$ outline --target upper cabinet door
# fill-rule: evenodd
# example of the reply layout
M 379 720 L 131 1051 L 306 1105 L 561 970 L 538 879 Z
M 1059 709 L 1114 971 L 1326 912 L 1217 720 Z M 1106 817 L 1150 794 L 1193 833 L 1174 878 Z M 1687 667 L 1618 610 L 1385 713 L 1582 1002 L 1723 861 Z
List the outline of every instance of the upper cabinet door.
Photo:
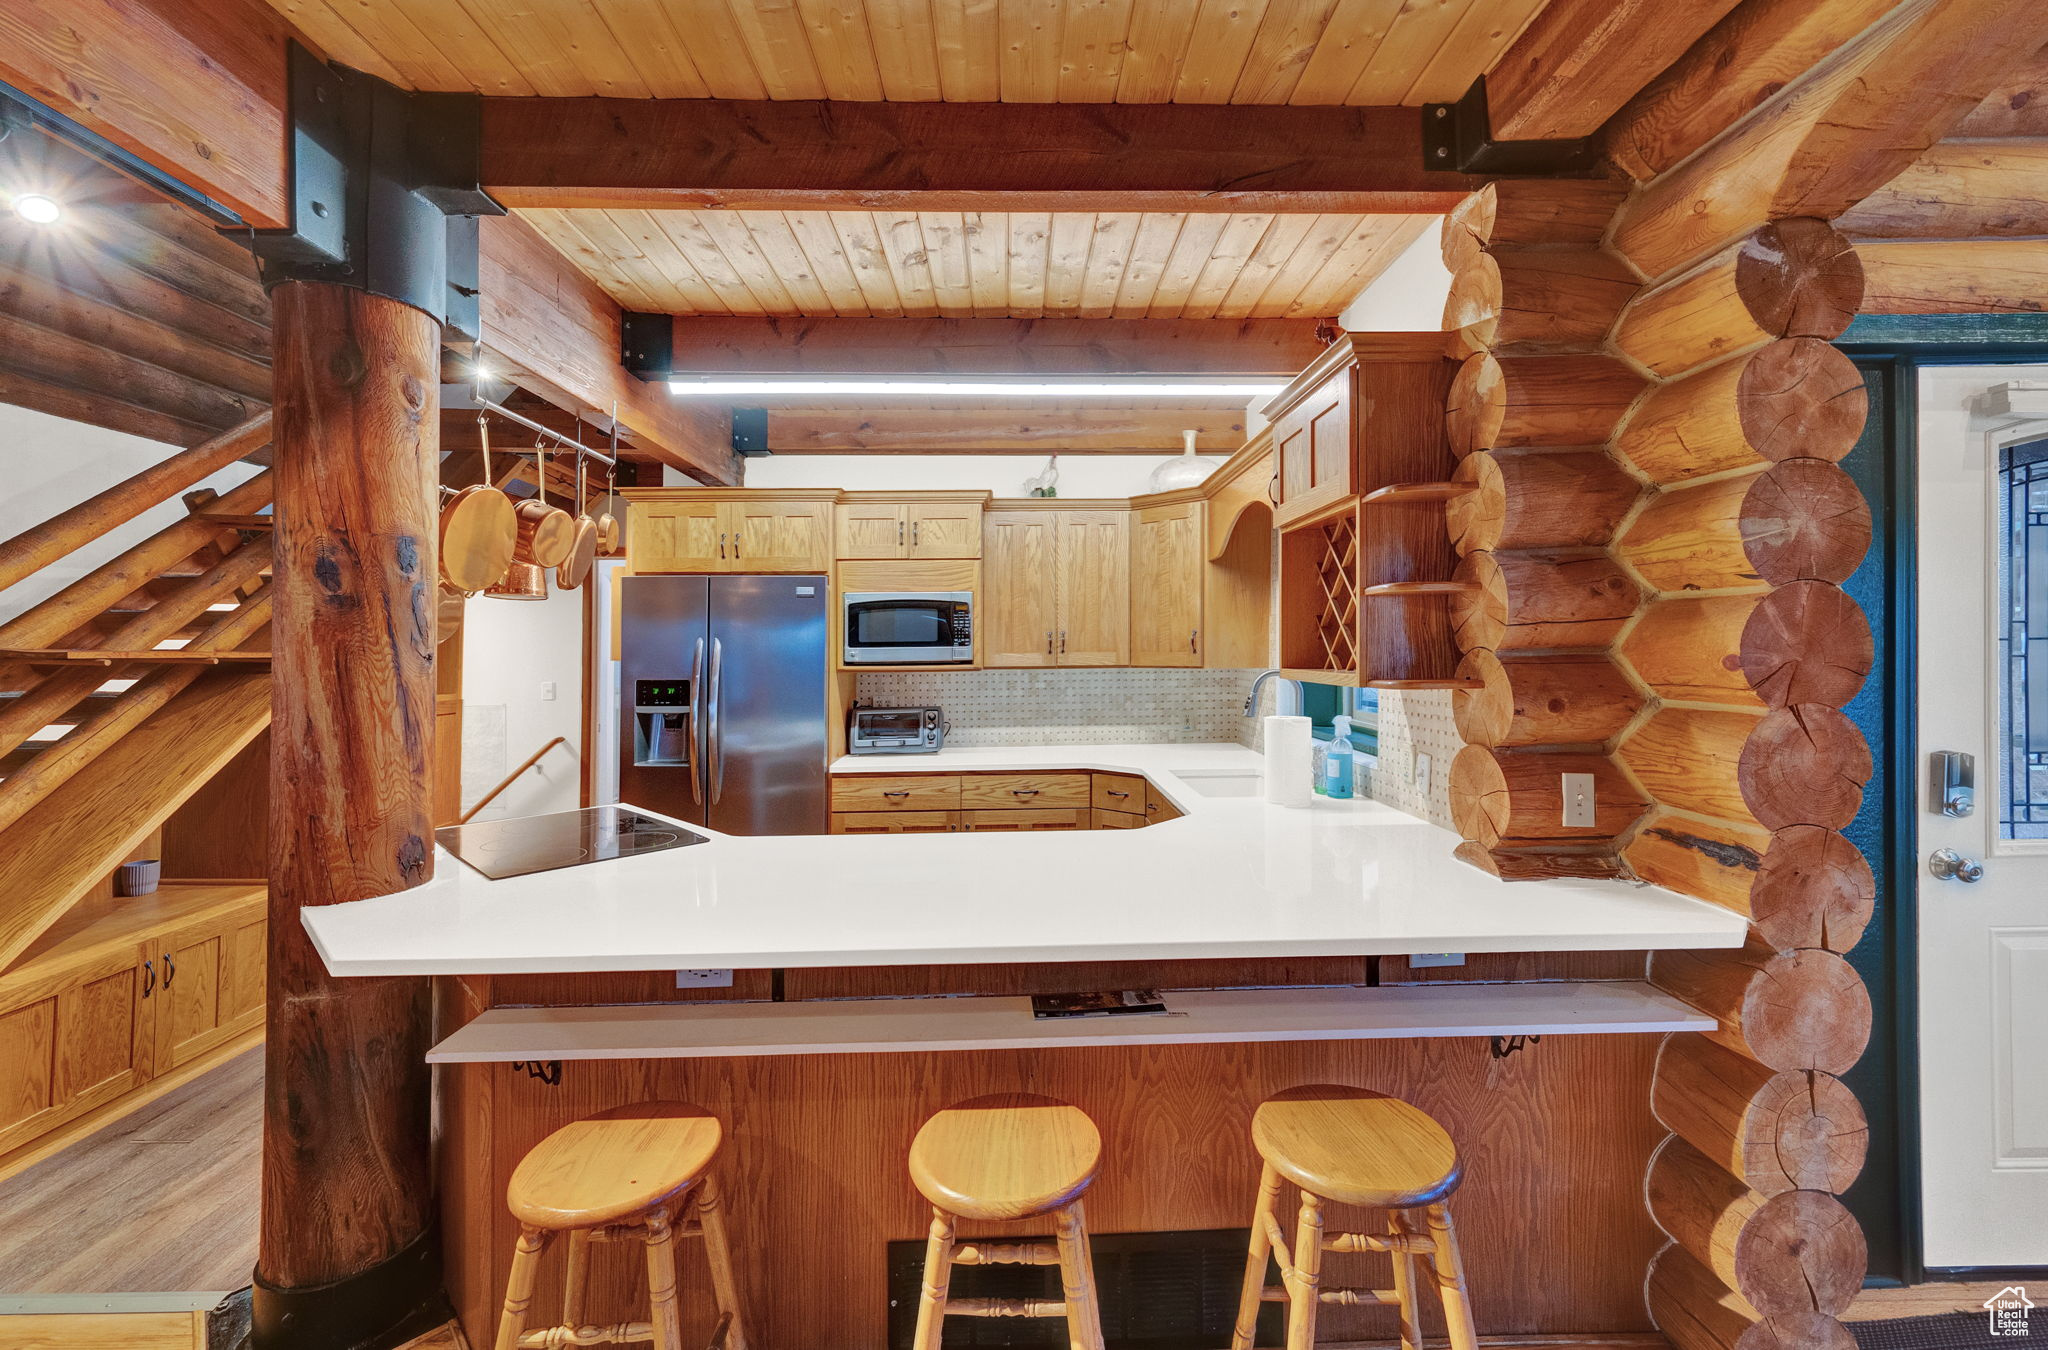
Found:
M 645 573 L 684 572 L 713 572 L 729 570 L 730 532 L 724 502 L 687 500 L 679 502 L 636 502 L 630 511 L 628 549 L 634 571 Z
M 1321 510 L 1354 494 L 1351 400 L 1351 371 L 1348 367 L 1333 374 L 1284 416 L 1275 429 L 1275 446 L 1279 457 L 1280 503 L 1275 513 L 1281 526 Z
M 983 523 L 983 583 L 976 600 L 975 637 L 978 653 L 984 667 L 1037 667 L 1055 664 L 1058 621 L 1055 576 L 1058 515 L 1047 511 L 989 512 Z
M 1124 511 L 1075 511 L 1058 513 L 1056 581 L 1059 623 L 1056 664 L 1074 666 L 1122 666 L 1130 662 L 1129 514 Z
M 837 509 L 837 557 L 843 560 L 886 560 L 914 556 L 908 553 L 909 529 L 904 505 L 895 503 L 856 503 L 839 505 Z
M 827 571 L 831 562 L 830 528 L 833 508 L 825 502 L 770 500 L 736 500 L 723 504 L 724 527 L 731 540 L 731 556 L 719 570 L 740 573 L 802 573 Z
M 1191 502 L 1172 506 L 1148 508 L 1137 511 L 1131 525 L 1131 661 L 1136 666 L 1197 667 L 1202 664 L 1200 630 L 1202 625 L 1203 503 Z
M 909 528 L 906 557 L 921 559 L 972 559 L 982 557 L 982 505 L 978 502 L 914 502 L 905 507 Z

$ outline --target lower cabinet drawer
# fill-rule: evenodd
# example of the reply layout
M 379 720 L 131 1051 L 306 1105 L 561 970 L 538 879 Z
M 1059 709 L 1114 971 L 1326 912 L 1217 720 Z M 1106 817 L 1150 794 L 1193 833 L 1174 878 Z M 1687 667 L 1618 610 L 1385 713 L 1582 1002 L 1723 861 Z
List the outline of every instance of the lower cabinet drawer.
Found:
M 1144 795 L 1144 812 L 1150 823 L 1158 823 L 1180 817 L 1183 813 L 1169 800 L 1148 779 L 1145 784 Z
M 968 829 L 975 831 L 1073 830 L 1090 828 L 1091 812 L 1087 806 L 1069 809 L 988 809 L 963 811 Z
M 966 777 L 960 780 L 960 804 L 967 808 L 995 809 L 1014 808 L 1047 809 L 1083 808 L 1090 806 L 1090 776 L 1085 773 L 1059 773 L 1055 774 L 1006 774 Z
M 962 828 L 961 813 L 953 811 L 872 811 L 834 813 L 830 819 L 830 832 L 834 834 L 857 834 L 947 832 Z
M 1148 823 L 1145 816 L 1138 813 L 1096 808 L 1092 812 L 1092 823 L 1094 829 L 1129 829 L 1142 827 Z
M 1092 806 L 1098 810 L 1142 814 L 1148 782 L 1141 776 L 1097 773 L 1093 775 Z
M 961 806 L 961 781 L 957 776 L 937 775 L 904 775 L 868 777 L 833 777 L 831 787 L 831 801 L 834 812 L 953 810 Z

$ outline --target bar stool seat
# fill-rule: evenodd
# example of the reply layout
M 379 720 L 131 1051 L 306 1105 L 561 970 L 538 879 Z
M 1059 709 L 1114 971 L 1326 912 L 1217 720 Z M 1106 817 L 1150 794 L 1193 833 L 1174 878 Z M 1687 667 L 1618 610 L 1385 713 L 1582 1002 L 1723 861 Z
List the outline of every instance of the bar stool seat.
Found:
M 614 1108 L 562 1127 L 534 1146 L 515 1168 L 507 1187 L 507 1206 L 520 1225 L 494 1350 L 549 1350 L 651 1341 L 657 1350 L 683 1350 L 674 1245 L 678 1237 L 702 1239 L 717 1317 L 711 1344 L 725 1350 L 746 1350 L 747 1341 L 739 1319 L 735 1272 L 725 1230 L 720 1195 L 709 1169 L 722 1142 L 722 1126 L 707 1110 L 685 1103 L 656 1101 Z M 636 1242 L 644 1246 L 649 1306 L 648 1320 L 589 1325 L 582 1322 L 591 1242 Z M 541 1257 L 551 1243 L 565 1232 L 568 1240 L 560 1322 L 539 1330 L 526 1329 Z
M 1462 1176 L 1453 1139 L 1433 1118 L 1407 1102 L 1368 1089 L 1338 1085 L 1312 1085 L 1285 1090 L 1260 1105 L 1253 1118 L 1252 1141 L 1263 1159 L 1299 1188 L 1343 1204 L 1390 1209 L 1408 1209 L 1434 1204 L 1452 1193 Z
M 1080 1196 L 1093 1180 L 1099 1164 L 1101 1141 L 1096 1125 L 1079 1109 L 1051 1098 L 1022 1094 L 998 1094 L 962 1102 L 933 1116 L 918 1132 L 908 1158 L 913 1183 L 932 1205 L 959 1217 L 990 1220 L 1022 1218 L 1059 1208 Z
M 720 1121 L 697 1106 L 680 1103 L 658 1102 L 615 1108 L 561 1127 L 533 1148 L 516 1167 L 508 1183 L 508 1207 L 521 1224 L 548 1230 L 591 1228 L 623 1220 L 671 1202 L 703 1174 L 723 1141 Z
M 915 1186 L 933 1206 L 913 1350 L 940 1350 L 945 1316 L 1066 1318 L 1069 1350 L 1102 1350 L 1103 1343 L 1081 1196 L 1096 1176 L 1102 1143 L 1094 1123 L 1080 1109 L 1052 1098 L 1027 1094 L 1000 1094 L 971 1099 L 936 1113 L 919 1129 L 909 1152 L 909 1169 Z M 995 1264 L 1058 1266 L 1061 1298 L 956 1298 L 950 1293 L 952 1266 Z M 1054 1242 L 960 1240 L 954 1219 L 1019 1220 L 1043 1215 L 1052 1216 Z

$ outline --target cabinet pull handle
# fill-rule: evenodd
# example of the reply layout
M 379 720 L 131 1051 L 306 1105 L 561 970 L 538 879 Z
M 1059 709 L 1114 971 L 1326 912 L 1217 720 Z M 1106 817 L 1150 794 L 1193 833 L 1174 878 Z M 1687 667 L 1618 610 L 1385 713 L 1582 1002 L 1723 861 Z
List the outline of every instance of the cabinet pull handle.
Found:
M 1066 654 L 1067 646 L 1067 635 L 1066 630 L 1060 630 L 1059 635 L 1059 654 L 1062 655 Z
M 162 958 L 164 967 L 163 986 L 166 991 L 170 988 L 175 977 L 176 968 L 173 956 L 169 953 L 165 953 Z
M 919 546 L 921 534 L 921 521 L 916 521 L 912 523 L 912 546 L 915 547 Z
M 901 546 L 904 541 L 904 522 L 899 519 L 898 526 L 898 545 Z
M 726 554 L 726 533 L 721 531 L 719 545 L 719 556 L 721 560 L 725 558 Z
M 1041 790 L 1035 789 L 1012 789 L 1013 795 L 1017 795 L 1023 797 L 1028 797 L 1038 795 Z
M 734 560 L 739 560 L 741 557 L 741 536 L 739 532 L 734 532 L 732 538 L 732 555 Z
M 1054 635 L 1052 631 L 1047 631 L 1046 636 L 1046 652 L 1049 656 L 1054 653 Z
M 909 794 L 908 790 L 894 791 L 884 790 L 883 795 L 888 798 L 906 798 Z
M 1197 653 L 1197 638 L 1198 630 L 1191 629 L 1190 633 L 1189 644 L 1190 653 L 1193 654 Z
M 1121 791 L 1105 789 L 1106 794 L 1119 799 L 1126 798 L 1130 795 L 1127 791 Z
M 152 996 L 156 982 L 156 972 L 153 960 L 146 959 L 144 963 L 145 981 L 141 997 L 146 1000 Z

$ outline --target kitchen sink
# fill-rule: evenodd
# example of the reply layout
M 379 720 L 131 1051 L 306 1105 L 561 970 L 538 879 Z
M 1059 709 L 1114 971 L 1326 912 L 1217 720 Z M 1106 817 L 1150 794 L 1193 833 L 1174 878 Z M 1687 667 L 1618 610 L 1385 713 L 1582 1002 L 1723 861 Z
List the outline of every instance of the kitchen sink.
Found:
M 1179 775 L 1193 791 L 1203 796 L 1220 798 L 1261 796 L 1263 790 L 1263 775 L 1256 773 L 1206 776 L 1187 774 Z

